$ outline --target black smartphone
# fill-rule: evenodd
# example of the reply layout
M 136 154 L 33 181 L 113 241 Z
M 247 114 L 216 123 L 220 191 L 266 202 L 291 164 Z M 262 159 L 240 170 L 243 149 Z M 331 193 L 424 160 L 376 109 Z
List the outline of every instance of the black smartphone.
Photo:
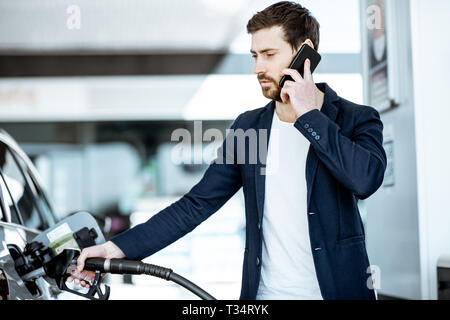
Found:
M 297 70 L 303 78 L 304 68 L 304 63 L 306 59 L 309 59 L 311 63 L 310 67 L 311 73 L 313 73 L 320 61 L 321 57 L 319 53 L 308 45 L 304 44 L 299 50 L 292 62 L 288 68 Z M 282 88 L 286 80 L 294 80 L 288 75 L 284 75 L 278 84 Z

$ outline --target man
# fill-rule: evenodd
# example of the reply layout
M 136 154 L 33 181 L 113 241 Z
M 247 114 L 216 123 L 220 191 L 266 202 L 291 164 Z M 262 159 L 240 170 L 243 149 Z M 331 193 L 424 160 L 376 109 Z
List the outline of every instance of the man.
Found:
M 358 199 L 365 199 L 375 192 L 382 183 L 387 159 L 382 146 L 382 123 L 376 110 L 370 107 L 357 105 L 341 98 L 325 83 L 314 84 L 308 59 L 305 65 L 303 78 L 296 70 L 286 69 L 301 46 L 306 44 L 317 50 L 319 45 L 319 24 L 306 8 L 292 2 L 279 2 L 254 15 L 247 25 L 248 32 L 252 35 L 252 54 L 255 60 L 254 72 L 261 84 L 263 95 L 273 101 L 264 107 L 243 113 L 232 124 L 231 129 L 267 131 L 268 136 L 258 135 L 257 146 L 263 138 L 270 141 L 266 156 L 254 163 L 239 156 L 240 150 L 249 151 L 253 146 L 247 141 L 236 146 L 236 136 L 233 132 L 227 136 L 215 160 L 209 167 L 200 182 L 179 200 L 160 212 L 145 223 L 139 225 L 103 244 L 83 250 L 78 261 L 78 269 L 82 270 L 85 258 L 96 256 L 111 258 L 143 259 L 172 243 L 193 229 L 215 212 L 243 186 L 246 210 L 246 244 L 244 256 L 241 299 L 375 299 L 374 291 L 369 284 L 368 261 L 363 227 L 357 205 Z M 293 79 L 280 88 L 278 84 L 283 75 L 289 75 Z M 83 271 L 81 277 L 92 277 L 91 273 Z M 271 137 L 271 131 L 278 134 Z

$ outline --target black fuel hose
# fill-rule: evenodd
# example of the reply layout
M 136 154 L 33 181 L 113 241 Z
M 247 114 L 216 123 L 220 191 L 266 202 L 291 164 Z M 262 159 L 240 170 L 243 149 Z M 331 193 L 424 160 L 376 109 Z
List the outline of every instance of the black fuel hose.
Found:
M 172 281 L 187 289 L 204 300 L 216 300 L 214 297 L 187 279 L 175 273 L 170 269 L 156 265 L 144 263 L 141 261 L 137 261 L 122 259 L 89 258 L 85 262 L 84 270 L 95 271 L 99 271 L 103 273 L 120 274 L 144 274 L 164 279 L 168 281 Z

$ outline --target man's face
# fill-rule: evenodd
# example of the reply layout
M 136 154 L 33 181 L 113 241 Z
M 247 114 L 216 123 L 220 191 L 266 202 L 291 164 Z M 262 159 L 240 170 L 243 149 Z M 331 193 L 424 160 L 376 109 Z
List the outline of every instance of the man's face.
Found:
M 278 84 L 282 77 L 280 74 L 282 70 L 288 67 L 296 53 L 288 42 L 283 39 L 284 32 L 281 26 L 274 26 L 274 27 L 262 29 L 252 34 L 251 53 L 255 60 L 254 73 L 256 74 L 262 88 L 263 95 L 269 99 L 281 102 L 280 94 L 281 90 Z

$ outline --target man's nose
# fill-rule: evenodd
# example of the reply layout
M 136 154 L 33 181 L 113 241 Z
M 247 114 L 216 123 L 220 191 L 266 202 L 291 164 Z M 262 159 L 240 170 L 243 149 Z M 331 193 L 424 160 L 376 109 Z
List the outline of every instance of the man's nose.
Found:
M 255 64 L 253 73 L 259 75 L 257 74 L 262 74 L 266 73 L 266 68 L 264 64 L 260 62 L 256 61 Z

